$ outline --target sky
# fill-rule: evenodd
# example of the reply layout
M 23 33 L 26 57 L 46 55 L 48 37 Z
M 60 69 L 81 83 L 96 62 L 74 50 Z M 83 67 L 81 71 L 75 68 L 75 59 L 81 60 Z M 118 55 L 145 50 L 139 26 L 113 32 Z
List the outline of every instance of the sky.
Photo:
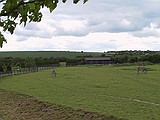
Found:
M 84 5 L 82 0 L 76 5 L 72 3 L 72 0 L 68 0 L 65 4 L 61 2 L 58 3 L 58 6 L 51 14 L 48 9 L 42 9 L 43 17 L 41 22 L 37 23 L 28 23 L 25 28 L 23 25 L 18 25 L 13 35 L 10 35 L 7 31 L 4 34 L 7 40 L 7 44 L 4 44 L 0 51 L 46 51 L 50 50 L 57 51 L 73 51 L 96 52 L 112 51 L 131 50 L 147 50 L 160 51 L 160 13 L 159 15 L 160 7 L 160 0 L 90 0 Z

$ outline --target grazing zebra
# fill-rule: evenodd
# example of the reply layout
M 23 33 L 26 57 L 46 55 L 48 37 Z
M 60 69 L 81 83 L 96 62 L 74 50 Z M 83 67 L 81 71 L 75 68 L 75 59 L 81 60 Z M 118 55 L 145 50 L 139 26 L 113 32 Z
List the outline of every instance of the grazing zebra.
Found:
M 51 72 L 51 76 L 55 76 L 56 78 L 56 74 L 57 74 L 55 70 L 52 69 Z
M 141 74 L 142 73 L 147 73 L 147 68 L 144 66 L 138 66 L 137 69 L 137 74 L 139 74 L 141 70 Z

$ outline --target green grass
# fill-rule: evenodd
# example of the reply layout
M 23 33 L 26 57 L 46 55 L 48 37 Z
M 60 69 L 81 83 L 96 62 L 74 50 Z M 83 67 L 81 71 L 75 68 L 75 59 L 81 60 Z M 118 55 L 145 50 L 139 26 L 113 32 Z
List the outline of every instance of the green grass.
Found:
M 88 56 L 90 55 L 95 56 L 99 56 L 103 53 L 93 52 L 80 52 L 64 51 L 10 51 L 10 52 L 8 51 L 6 52 L 0 52 L 0 54 L 2 58 L 7 57 L 14 57 L 12 58 L 19 57 L 23 58 L 26 57 L 42 57 L 46 58 L 55 57 L 63 57 L 70 58 L 74 58 L 78 56 Z
M 96 112 L 109 116 L 110 115 L 120 118 L 125 118 L 131 120 L 152 120 L 150 119 L 159 120 L 160 118 L 160 73 L 160 65 L 156 65 L 148 66 L 151 70 L 146 74 L 136 74 L 135 66 L 117 67 L 96 66 L 92 65 L 92 66 L 63 67 L 56 68 L 57 73 L 57 77 L 50 77 L 50 70 L 46 70 L 38 72 L 33 73 L 14 76 L 6 77 L 0 80 L 0 88 L 10 91 L 14 91 L 23 94 L 29 95 L 34 97 L 39 100 L 57 104 L 62 105 L 76 109 L 83 109 L 87 111 Z

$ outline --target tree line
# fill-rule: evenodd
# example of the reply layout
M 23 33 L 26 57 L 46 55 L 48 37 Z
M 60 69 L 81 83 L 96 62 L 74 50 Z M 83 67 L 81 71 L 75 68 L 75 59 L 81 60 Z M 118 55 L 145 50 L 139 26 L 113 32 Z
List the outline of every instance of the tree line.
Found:
M 158 63 L 160 63 L 160 54 L 156 53 L 156 54 L 140 55 L 136 56 L 138 55 L 122 55 L 115 56 L 113 57 L 112 55 L 112 57 L 116 64 L 117 63 L 128 63 L 143 62 Z
M 66 64 L 64 65 L 68 66 L 72 66 L 80 64 L 83 64 L 83 59 L 81 58 L 72 58 L 58 57 L 54 58 L 54 57 L 47 58 L 39 57 L 34 58 L 32 57 L 28 57 L 24 58 L 18 57 L 12 58 L 14 57 L 3 57 L 5 58 L 0 58 L 0 72 L 5 72 L 10 71 L 14 69 L 28 68 L 41 67 L 57 66 L 61 66 L 60 65 L 61 62 L 65 62 Z
M 125 50 L 123 51 L 111 51 L 105 52 L 109 55 L 128 55 L 126 56 L 131 55 L 142 55 L 155 54 L 160 54 L 160 51 L 152 51 L 148 50 L 144 51 L 138 50 Z
M 0 58 L 0 72 L 10 70 L 13 68 L 17 68 L 15 69 L 22 68 L 29 68 L 33 67 L 50 66 L 55 65 L 59 66 L 61 61 L 67 63 L 64 65 L 69 66 L 81 65 L 85 64 L 84 59 L 86 57 L 94 57 L 96 56 L 78 56 L 74 58 L 56 57 L 57 58 L 52 57 L 48 58 L 38 57 L 34 58 L 32 57 L 28 57 L 24 58 L 18 57 L 15 58 L 11 57 Z M 121 64 L 122 63 L 129 63 L 142 62 L 159 63 L 160 63 L 160 55 L 159 53 L 143 55 L 118 55 L 106 56 L 103 52 L 102 55 L 97 57 L 109 57 L 113 60 L 115 64 L 117 63 Z

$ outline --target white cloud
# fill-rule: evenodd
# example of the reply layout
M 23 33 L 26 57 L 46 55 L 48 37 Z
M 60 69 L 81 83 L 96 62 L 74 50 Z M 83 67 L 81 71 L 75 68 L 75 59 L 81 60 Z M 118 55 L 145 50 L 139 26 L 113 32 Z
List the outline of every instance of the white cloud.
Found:
M 63 35 L 76 36 L 84 36 L 88 34 L 89 32 L 87 26 L 86 28 L 87 21 L 83 20 L 60 20 L 58 23 L 60 24 L 56 25 L 55 35 L 59 36 Z
M 72 1 L 68 1 L 65 4 L 59 3 L 57 8 L 51 14 L 46 8 L 42 10 L 43 14 L 43 20 L 39 23 L 29 23 L 26 27 L 18 26 L 16 30 L 14 35 L 11 36 L 6 33 L 6 37 L 8 38 L 8 43 L 0 50 L 61 50 L 96 51 L 119 50 L 132 50 L 136 49 L 141 50 L 160 50 L 159 46 L 160 44 L 160 13 L 159 15 L 160 7 L 160 0 L 136 0 L 132 1 L 124 0 L 117 1 L 119 0 L 110 1 L 112 0 L 90 0 L 84 5 L 79 3 L 75 5 L 72 4 Z
M 10 50 L 8 51 L 15 50 L 51 50 L 72 51 L 98 51 L 100 52 L 112 50 L 155 50 L 159 50 L 159 47 L 160 43 L 159 38 L 149 37 L 148 38 L 146 37 L 141 38 L 133 36 L 130 34 L 124 32 L 122 33 L 108 33 L 104 32 L 102 33 L 96 32 L 98 33 L 91 33 L 86 36 L 81 37 L 69 36 L 52 37 L 52 39 L 47 39 L 30 37 L 28 40 L 19 42 L 16 41 L 16 36 L 10 36 L 8 35 L 7 39 L 11 39 L 10 40 L 7 44 L 6 43 L 2 49 L 3 51 Z

